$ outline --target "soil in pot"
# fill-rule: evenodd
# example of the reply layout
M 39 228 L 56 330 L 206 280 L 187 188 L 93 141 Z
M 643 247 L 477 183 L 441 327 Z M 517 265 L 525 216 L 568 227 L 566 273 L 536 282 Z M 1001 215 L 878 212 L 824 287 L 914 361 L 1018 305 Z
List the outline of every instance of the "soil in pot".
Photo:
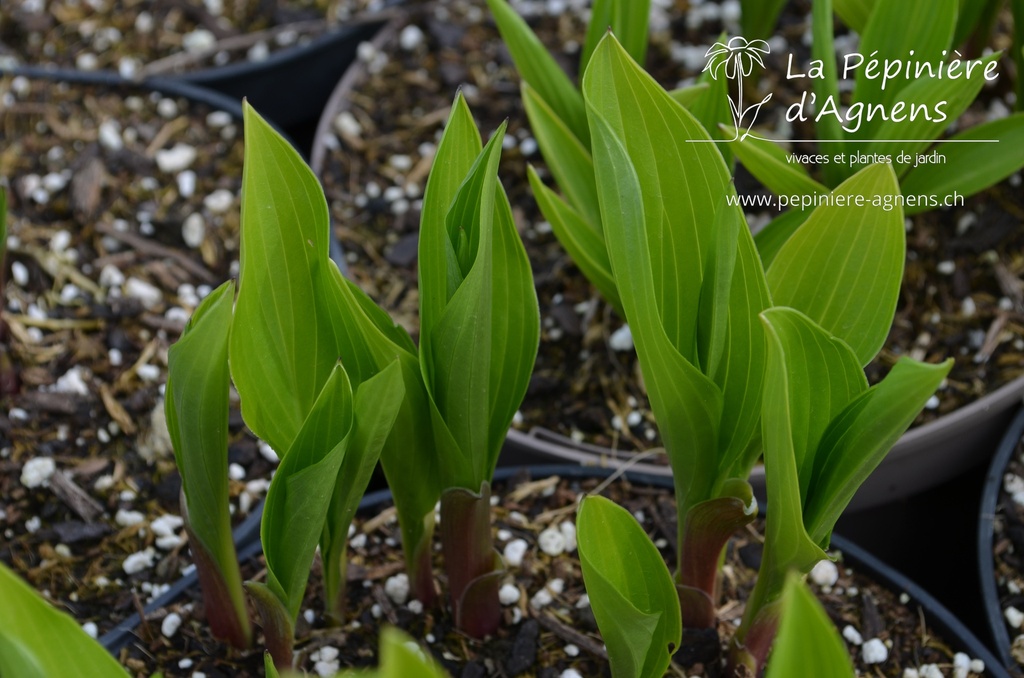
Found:
M 1 79 L 0 175 L 10 177 L 8 261 L 6 269 L 0 438 L 0 560 L 99 634 L 157 595 L 191 563 L 179 515 L 180 483 L 163 417 L 162 384 L 166 377 L 166 353 L 201 297 L 231 274 L 238 258 L 238 200 L 242 162 L 241 124 L 230 114 L 177 96 L 128 88 L 110 89 L 15 78 Z M 235 414 L 231 423 L 232 492 L 238 500 L 238 520 L 265 490 L 272 464 L 261 455 L 256 441 L 242 434 L 242 420 Z
M 505 619 L 496 637 L 481 643 L 453 631 L 450 615 L 409 600 L 394 510 L 385 502 L 359 515 L 350 541 L 349 606 L 346 623 L 337 629 L 323 625 L 315 575 L 301 616 L 297 659 L 299 667 L 325 675 L 341 666 L 373 666 L 381 624 L 399 625 L 421 641 L 453 676 L 608 676 L 607 662 L 583 586 L 575 545 L 575 509 L 582 493 L 598 491 L 611 497 L 633 512 L 672 565 L 675 534 L 675 506 L 669 491 L 618 480 L 598 489 L 602 480 L 552 477 L 531 478 L 524 473 L 496 485 L 495 539 L 509 566 L 501 592 Z M 886 590 L 841 562 L 836 566 L 822 565 L 811 575 L 811 585 L 845 638 L 861 675 L 904 676 L 904 670 L 935 664 L 941 675 L 951 675 L 956 651 L 931 631 L 914 603 L 899 591 Z M 211 675 L 260 676 L 261 653 L 229 654 L 208 638 L 198 601 L 189 600 L 152 616 L 139 641 L 122 652 L 122 661 L 143 674 L 160 668 L 173 675 L 183 668 Z M 685 643 L 669 676 L 720 676 L 719 655 L 743 612 L 745 598 L 752 586 L 762 547 L 761 522 L 736 537 L 728 547 L 718 611 L 720 622 L 717 631 Z M 865 664 L 863 647 L 874 647 L 885 646 L 885 661 Z M 246 563 L 248 577 L 264 577 L 259 558 Z M 159 632 L 173 613 L 175 632 Z M 956 658 L 969 669 L 971 657 Z M 977 671 L 964 671 L 963 676 L 986 675 Z
M 76 0 L 8 0 L 0 25 L 0 57 L 10 64 L 51 65 L 88 71 L 99 69 L 113 70 L 130 79 L 199 69 L 242 61 L 259 62 L 275 51 L 302 44 L 361 13 L 382 9 L 384 0 L 277 0 L 271 4 L 254 0 L 172 0 L 163 2 L 98 0 L 83 3 Z
M 482 0 L 460 0 L 411 13 L 408 27 L 399 27 L 381 49 L 362 51 L 364 76 L 354 78 L 348 98 L 331 114 L 333 133 L 321 141 L 328 150 L 320 171 L 341 243 L 346 250 L 349 275 L 415 335 L 417 300 L 415 262 L 421 191 L 455 90 L 461 86 L 485 135 L 509 118 L 509 130 L 500 173 L 534 269 L 543 322 L 541 346 L 533 378 L 516 426 L 528 430 L 538 425 L 573 439 L 616 449 L 641 449 L 657 446 L 657 432 L 647 406 L 629 333 L 564 253 L 538 211 L 525 178 L 527 162 L 544 167 L 519 100 L 518 77 Z M 927 213 L 908 220 L 907 270 L 894 325 L 883 351 L 868 370 L 871 380 L 879 380 L 902 354 L 933 362 L 952 356 L 958 360 L 952 374 L 916 422 L 923 423 L 954 410 L 1024 374 L 1024 233 L 1018 227 L 1024 211 L 1019 174 L 959 208 Z M 672 9 L 656 17 L 647 68 L 667 87 L 691 80 L 704 67 L 704 53 L 723 28 L 735 28 L 729 17 Z M 781 21 L 777 47 L 769 57 L 762 87 L 775 93 L 781 111 L 800 95 L 783 78 L 786 53 L 809 59 L 809 47 L 802 41 L 809 21 L 809 3 L 790 3 Z M 551 17 L 534 4 L 527 19 L 569 72 L 574 74 L 584 27 L 583 17 L 570 11 Z M 1006 112 L 1004 82 L 962 120 L 961 127 Z M 737 181 L 741 193 L 764 191 L 740 168 Z M 767 216 L 750 215 L 756 224 Z
M 1009 641 L 1008 653 L 1015 663 L 1019 675 L 1024 675 L 1024 602 L 1024 439 L 1013 442 L 1014 449 L 1003 472 L 1001 486 L 995 508 L 991 545 L 994 564 L 994 573 L 982 573 L 982 577 L 994 577 L 998 594 L 999 606 L 1005 630 L 1004 639 Z

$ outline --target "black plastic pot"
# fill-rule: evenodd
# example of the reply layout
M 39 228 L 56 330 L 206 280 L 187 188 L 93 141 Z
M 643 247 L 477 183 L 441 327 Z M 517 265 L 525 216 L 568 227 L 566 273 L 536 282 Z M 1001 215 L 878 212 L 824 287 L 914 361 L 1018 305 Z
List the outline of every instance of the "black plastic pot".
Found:
M 238 100 L 244 97 L 266 117 L 284 127 L 311 124 L 317 120 L 335 84 L 353 61 L 359 44 L 370 39 L 384 23 L 384 19 L 377 18 L 357 21 L 328 31 L 304 45 L 277 51 L 261 62 L 242 62 L 176 75 L 168 75 L 161 78 L 206 87 Z
M 1024 671 L 1011 654 L 1011 639 L 1005 625 L 1002 606 L 996 582 L 993 548 L 994 544 L 994 525 L 999 497 L 1003 482 L 1004 473 L 1024 434 L 1024 409 L 1021 409 L 1006 432 L 990 465 L 985 481 L 980 509 L 977 534 L 978 564 L 983 603 L 991 637 L 1002 664 L 1016 678 L 1024 676 Z
M 853 566 L 856 570 L 892 591 L 908 594 L 912 604 L 917 606 L 927 623 L 951 644 L 952 649 L 982 660 L 986 666 L 985 675 L 997 678 L 1012 678 L 1010 674 L 983 643 L 960 621 L 930 594 L 901 573 L 890 567 L 860 547 L 838 535 L 832 535 L 831 549 L 841 551 L 845 562 Z M 557 475 L 566 478 L 606 478 L 622 471 L 606 468 L 588 468 L 575 465 L 553 465 L 497 469 L 494 480 L 505 481 L 520 477 L 543 478 Z M 258 526 L 262 502 L 235 532 L 241 561 L 257 556 L 261 551 Z M 140 620 L 137 614 L 100 639 L 107 649 L 116 654 L 133 639 Z M 191 588 L 198 586 L 198 578 L 194 569 L 165 594 L 144 609 L 148 614 L 172 603 Z M 625 471 L 624 476 L 633 484 L 644 485 L 672 491 L 671 479 L 658 475 Z M 359 505 L 359 512 L 369 511 L 391 499 L 391 492 L 385 488 L 365 495 Z M 251 540 L 246 543 L 243 539 L 243 531 Z

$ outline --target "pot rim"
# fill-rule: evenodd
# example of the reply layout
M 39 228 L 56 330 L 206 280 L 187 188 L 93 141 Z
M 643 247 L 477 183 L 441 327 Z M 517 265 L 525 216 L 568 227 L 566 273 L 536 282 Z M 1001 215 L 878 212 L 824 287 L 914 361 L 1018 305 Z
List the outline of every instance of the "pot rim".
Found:
M 978 570 L 985 614 L 991 636 L 1003 665 L 1021 675 L 1018 665 L 1010 653 L 1011 640 L 1006 629 L 995 578 L 995 564 L 993 551 L 995 514 L 1006 468 L 1024 434 L 1024 407 L 1021 407 L 1003 438 L 989 466 L 984 483 L 980 505 L 977 536 Z

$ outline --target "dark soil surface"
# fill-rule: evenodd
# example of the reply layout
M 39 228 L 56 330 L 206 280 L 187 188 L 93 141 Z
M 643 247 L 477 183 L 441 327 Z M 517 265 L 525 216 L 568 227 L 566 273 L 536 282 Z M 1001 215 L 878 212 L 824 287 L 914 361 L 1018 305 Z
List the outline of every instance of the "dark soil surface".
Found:
M 510 566 L 502 584 L 511 587 L 503 623 L 495 637 L 481 643 L 454 632 L 449 614 L 394 595 L 393 585 L 404 576 L 394 509 L 383 505 L 359 517 L 350 548 L 348 621 L 337 629 L 324 626 L 315 575 L 304 606 L 296 650 L 298 666 L 316 672 L 318 660 L 346 667 L 375 665 L 377 637 L 382 624 L 398 625 L 420 641 L 455 676 L 608 676 L 607 662 L 584 588 L 572 536 L 566 551 L 552 556 L 538 548 L 539 533 L 550 528 L 565 536 L 581 494 L 594 491 L 599 481 L 524 477 L 507 486 L 496 486 L 494 520 L 497 550 L 509 553 L 520 539 L 525 550 L 518 566 Z M 883 589 L 842 562 L 842 554 L 834 553 L 839 559 L 836 580 L 830 585 L 810 584 L 840 631 L 851 626 L 865 643 L 876 637 L 888 647 L 888 658 L 880 664 L 864 665 L 859 645 L 846 641 L 861 675 L 900 677 L 905 669 L 936 663 L 949 676 L 954 650 L 930 630 L 913 602 L 900 592 Z M 144 675 L 158 668 L 177 676 L 184 660 L 190 670 L 201 670 L 208 676 L 262 676 L 260 651 L 243 654 L 229 652 L 208 637 L 201 615 L 201 602 L 191 599 L 151 617 L 139 640 L 123 652 L 122 661 Z M 721 676 L 719 657 L 743 613 L 744 602 L 753 585 L 761 553 L 763 524 L 760 520 L 729 543 L 718 604 L 719 630 L 684 642 L 683 652 L 690 651 L 690 659 L 672 667 L 669 676 Z M 634 513 L 672 567 L 675 541 L 675 506 L 669 492 L 617 481 L 599 490 Z M 169 639 L 159 632 L 163 617 L 172 612 L 185 618 L 180 630 Z M 265 575 L 258 558 L 247 565 L 247 575 L 259 579 Z M 319 562 L 314 563 L 314 575 L 319 573 Z
M 7 282 L 0 361 L 0 558 L 81 622 L 93 622 L 100 634 L 160 592 L 191 563 L 179 517 L 180 483 L 163 417 L 162 383 L 166 380 L 166 353 L 201 297 L 231 274 L 238 256 L 238 195 L 241 178 L 242 146 L 240 121 L 179 98 L 130 89 L 115 91 L 16 79 L 0 80 L 4 119 L 0 133 L 0 176 L 10 177 Z M 241 418 L 232 420 L 233 495 L 242 503 L 237 518 L 263 494 L 272 464 L 261 456 L 256 440 L 242 435 Z
M 525 173 L 528 162 L 547 175 L 519 100 L 518 77 L 481 0 L 463 0 L 411 13 L 409 29 L 423 38 L 408 50 L 391 41 L 377 53 L 363 54 L 367 76 L 355 85 L 348 102 L 336 111 L 327 161 L 320 170 L 339 237 L 346 252 L 350 276 L 415 335 L 417 324 L 416 253 L 421 191 L 456 88 L 461 87 L 485 137 L 507 118 L 509 128 L 500 173 L 533 266 L 542 317 L 541 347 L 531 384 L 515 426 L 528 430 L 538 425 L 574 439 L 613 448 L 640 449 L 656 445 L 657 433 L 644 393 L 634 351 L 612 349 L 623 321 L 600 299 L 551 234 L 530 193 Z M 893 328 L 883 350 L 867 370 L 872 382 L 881 378 L 902 354 L 931 362 L 957 358 L 952 373 L 915 423 L 921 424 L 964 405 L 1024 374 L 1024 198 L 1019 175 L 956 207 L 909 218 L 906 275 Z M 664 19 L 674 39 L 655 27 L 647 68 L 669 88 L 693 78 L 703 66 L 703 48 L 723 26 L 715 19 L 695 28 L 673 11 Z M 532 14 L 528 20 L 569 72 L 575 72 L 583 21 L 568 12 L 557 17 Z M 810 50 L 803 41 L 805 15 L 797 8 L 784 15 L 779 35 L 786 43 L 771 56 L 762 88 L 774 92 L 785 69 L 782 52 L 791 50 L 805 59 Z M 983 93 L 983 101 L 962 118 L 962 126 L 982 121 L 1001 91 Z M 736 179 L 740 192 L 755 193 L 763 189 L 740 167 Z M 767 215 L 749 215 L 753 223 L 767 221 Z
M 1007 632 L 1011 641 L 1011 653 L 1018 666 L 1020 674 L 1024 674 L 1024 619 L 1021 615 L 1024 610 L 1024 440 L 1017 447 L 1006 468 L 1002 486 L 996 507 L 996 517 L 994 525 L 993 550 L 995 565 L 995 577 Z
M 300 44 L 366 10 L 384 6 L 383 0 L 89 0 L 5 0 L 5 12 L 0 18 L 0 58 L 12 59 L 17 63 L 37 65 L 48 64 L 84 70 L 109 69 L 129 78 L 156 75 L 224 64 L 239 60 L 260 61 L 274 51 Z

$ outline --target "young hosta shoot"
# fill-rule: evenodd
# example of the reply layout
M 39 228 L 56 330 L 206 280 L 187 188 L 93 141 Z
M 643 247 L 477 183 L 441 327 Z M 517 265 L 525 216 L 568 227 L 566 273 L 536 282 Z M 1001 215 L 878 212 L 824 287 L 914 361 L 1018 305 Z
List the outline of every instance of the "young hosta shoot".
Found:
M 429 431 L 429 422 L 415 412 L 426 411 L 411 341 L 385 314 L 342 277 L 328 256 L 328 215 L 321 189 L 300 156 L 250 108 L 245 106 L 246 158 L 243 181 L 242 251 L 238 299 L 232 321 L 229 349 L 231 372 L 242 400 L 243 415 L 251 429 L 284 454 L 269 491 L 261 531 L 268 567 L 268 582 L 248 586 L 263 618 L 268 645 L 278 665 L 290 664 L 292 633 L 316 545 L 322 548 L 329 613 L 341 613 L 346 531 L 383 445 L 402 446 L 404 472 L 424 466 L 418 479 L 422 493 L 412 495 L 415 507 L 411 541 L 416 541 L 427 527 L 422 515 L 430 512 L 436 499 L 429 462 L 424 443 L 408 445 L 409 437 Z M 396 419 L 403 421 L 403 430 L 394 436 Z
M 400 630 L 393 627 L 386 627 L 380 634 L 380 664 L 378 670 L 350 670 L 334 674 L 334 678 L 449 678 L 448 674 L 431 659 L 425 653 L 412 638 Z M 266 678 L 297 678 L 303 674 L 291 672 L 279 673 L 269 657 L 265 655 Z
M 743 622 L 734 640 L 732 662 L 755 668 L 764 661 L 778 618 L 777 604 L 789 571 L 808 573 L 825 554 L 835 523 L 859 487 L 908 427 L 948 373 L 953 361 L 933 366 L 902 357 L 881 382 L 869 388 L 861 366 L 865 360 L 848 344 L 794 308 L 777 307 L 762 313 L 769 345 L 763 414 L 764 455 L 769 506 L 764 550 L 757 583 L 746 606 Z
M 766 678 L 791 678 L 795 676 L 813 676 L 817 678 L 854 678 L 855 671 L 845 645 L 831 619 L 798 575 L 791 573 L 787 579 L 781 600 L 780 625 L 765 675 Z
M 759 314 L 774 304 L 798 308 L 851 346 L 860 365 L 866 364 L 882 346 L 895 310 L 904 256 L 903 213 L 870 204 L 855 206 L 852 196 L 893 194 L 899 190 L 892 169 L 884 165 L 867 167 L 836 190 L 836 207 L 822 204 L 780 253 L 767 275 L 763 270 L 741 210 L 727 198 L 735 195 L 724 160 L 711 144 L 686 142 L 708 138 L 700 124 L 635 64 L 611 35 L 597 47 L 584 81 L 602 212 L 614 274 L 632 331 L 650 400 L 673 470 L 679 516 L 679 568 L 676 575 L 686 627 L 711 627 L 714 623 L 713 597 L 719 552 L 733 531 L 753 519 L 755 508 L 746 479 L 761 450 L 762 391 L 765 383 L 766 345 Z
M 212 633 L 241 649 L 251 644 L 251 631 L 231 529 L 228 482 L 228 408 L 230 381 L 228 366 L 228 340 L 235 286 L 229 281 L 206 297 L 196 310 L 179 339 L 169 350 L 165 406 L 166 419 L 175 454 L 175 460 L 182 477 L 182 511 L 205 602 L 206 613 Z
M 0 565 L 0 637 L 0 675 L 22 678 L 124 678 L 128 675 L 112 656 L 82 629 L 74 619 L 53 607 L 1 562 Z
M 505 126 L 500 127 L 485 147 L 463 96 L 457 95 L 426 186 L 419 239 L 420 339 L 420 364 L 430 403 L 441 482 L 441 539 L 456 626 L 478 638 L 495 630 L 501 612 L 497 596 L 500 561 L 493 549 L 490 527 L 490 483 L 504 438 L 527 387 L 539 343 L 539 310 L 529 262 L 513 221 L 510 205 L 496 174 Z
M 600 496 L 584 498 L 580 506 L 577 520 L 579 556 L 586 589 L 604 642 L 607 647 L 612 674 L 616 678 L 660 678 L 665 675 L 672 655 L 681 642 L 682 626 L 679 598 L 676 594 L 673 580 L 660 554 L 637 521 L 627 510 Z
M 841 153 L 891 156 L 909 215 L 934 208 L 931 198 L 941 201 L 956 194 L 967 198 L 995 184 L 1024 167 L 1024 158 L 1018 150 L 1024 143 L 1024 112 L 973 127 L 949 138 L 956 142 L 994 140 L 999 143 L 948 143 L 941 146 L 944 163 L 917 163 L 915 158 L 932 150 L 934 143 L 976 99 L 986 81 L 986 68 L 1000 59 L 998 52 L 973 61 L 970 77 L 962 64 L 956 77 L 938 77 L 946 60 L 960 58 L 953 54 L 960 5 L 977 6 L 983 2 L 960 3 L 956 0 L 906 0 L 902 2 L 855 3 L 838 0 L 814 0 L 812 29 L 815 60 L 821 60 L 825 75 L 814 80 L 814 93 L 818 101 L 840 100 L 833 36 L 832 8 L 845 17 L 847 12 L 860 17 L 852 5 L 862 4 L 867 19 L 857 30 L 861 31 L 860 54 L 877 54 L 878 59 L 905 59 L 912 53 L 932 62 L 934 77 L 888 79 L 883 91 L 882 80 L 869 78 L 863 68 L 856 71 L 851 112 L 861 112 L 842 125 L 835 115 L 819 115 L 816 124 L 822 152 L 828 156 Z M 749 138 L 729 145 L 736 156 L 755 177 L 777 195 L 808 196 L 829 191 L 860 168 L 851 162 L 832 162 L 822 166 L 822 184 L 812 178 L 803 166 L 787 162 L 786 153 L 773 142 Z M 793 209 L 768 225 L 755 239 L 768 264 L 775 249 L 810 212 Z M 931 115 L 898 115 L 899 110 L 923 109 Z M 889 119 L 867 111 L 881 107 Z

